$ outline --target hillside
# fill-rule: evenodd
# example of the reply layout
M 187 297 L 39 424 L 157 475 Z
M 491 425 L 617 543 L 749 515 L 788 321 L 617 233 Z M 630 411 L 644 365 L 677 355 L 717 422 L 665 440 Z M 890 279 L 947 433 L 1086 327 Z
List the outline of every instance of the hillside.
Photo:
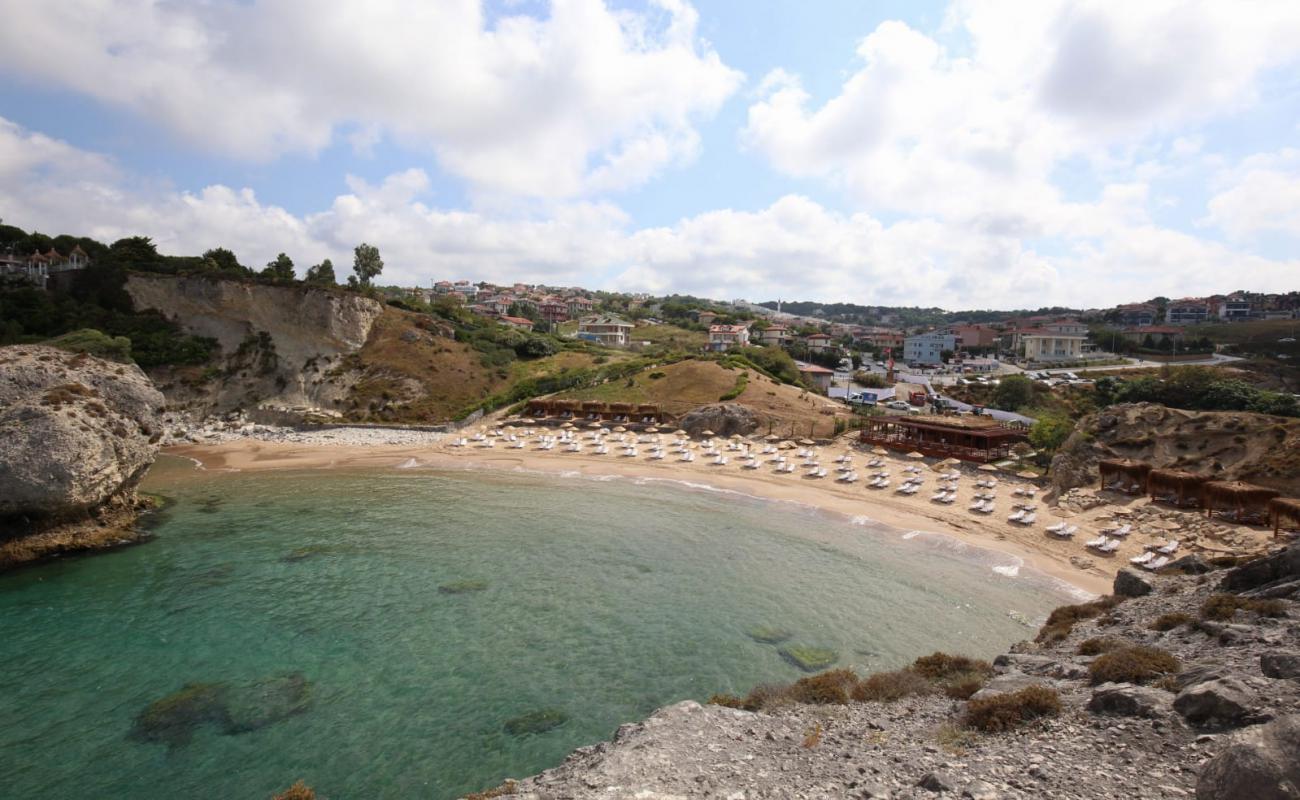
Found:
M 751 408 L 760 420 L 760 428 L 782 435 L 809 435 L 809 426 L 815 426 L 816 435 L 831 435 L 837 417 L 846 419 L 849 410 L 843 405 L 800 388 L 780 383 L 752 370 L 725 366 L 717 361 L 687 360 L 673 364 L 649 367 L 625 380 L 608 382 L 598 386 L 561 393 L 556 398 L 613 402 L 657 404 L 668 413 L 679 416 L 699 406 L 717 402 L 724 398 Z
M 1097 462 L 1103 459 L 1129 458 L 1147 462 L 1158 468 L 1168 467 L 1188 470 L 1220 480 L 1242 480 L 1278 489 L 1289 495 L 1300 494 L 1300 419 L 1245 412 L 1185 411 L 1149 403 L 1116 405 L 1084 417 L 1053 459 L 1050 475 L 1057 490 L 1097 483 Z

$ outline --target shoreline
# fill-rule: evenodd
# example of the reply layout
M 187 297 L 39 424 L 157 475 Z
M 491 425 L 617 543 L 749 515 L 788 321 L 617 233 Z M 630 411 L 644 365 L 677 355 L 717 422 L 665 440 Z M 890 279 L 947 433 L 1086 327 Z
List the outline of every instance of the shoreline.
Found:
M 733 492 L 762 501 L 792 503 L 849 520 L 864 518 L 901 531 L 948 537 L 960 543 L 1006 555 L 1078 592 L 1094 595 L 1109 593 L 1115 570 L 1128 562 L 1118 558 L 1102 561 L 1111 570 L 1093 566 L 1084 571 L 1070 562 L 1071 557 L 1085 554 L 1079 543 L 1052 539 L 1039 528 L 1019 528 L 996 515 L 978 517 L 966 510 L 973 488 L 968 475 L 955 504 L 946 507 L 928 501 L 929 490 L 910 498 L 895 495 L 891 489 L 879 491 L 828 479 L 806 479 L 799 473 L 778 476 L 767 469 L 741 471 L 737 466 L 714 467 L 702 462 L 686 464 L 670 459 L 657 462 L 610 455 L 477 448 L 449 448 L 447 442 L 412 444 L 369 444 L 274 442 L 245 438 L 210 444 L 187 444 L 164 448 L 163 453 L 193 460 L 201 470 L 247 471 L 297 469 L 425 467 L 463 470 L 530 471 L 554 476 L 615 477 L 676 484 L 681 488 Z M 890 456 L 884 458 L 892 470 L 913 463 Z M 1050 521 L 1050 508 L 1044 510 L 1044 525 Z M 1003 487 L 1015 482 L 999 475 Z M 854 451 L 854 458 L 861 461 L 864 454 Z M 839 450 L 825 449 L 828 456 Z

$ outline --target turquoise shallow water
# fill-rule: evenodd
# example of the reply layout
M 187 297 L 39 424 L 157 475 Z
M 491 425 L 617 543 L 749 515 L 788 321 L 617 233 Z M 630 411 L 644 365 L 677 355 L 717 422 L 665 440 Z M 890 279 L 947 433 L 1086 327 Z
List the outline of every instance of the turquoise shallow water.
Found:
M 789 629 L 796 641 L 837 651 L 840 664 L 867 670 L 894 667 L 935 648 L 990 656 L 1018 638 L 1063 596 L 1050 582 L 1008 569 L 1008 559 L 926 537 L 843 521 L 791 506 L 669 486 L 505 473 L 436 472 L 417 470 L 199 474 L 173 460 L 151 474 L 149 487 L 175 498 L 147 545 L 45 565 L 0 578 L 0 798 L 261 798 L 301 777 L 330 798 L 446 798 L 555 765 L 574 747 L 598 741 L 662 705 L 803 674 L 745 631 L 760 624 Z M 190 735 L 131 736 L 144 708 L 191 683 L 220 685 L 224 705 L 179 715 Z M 508 720 L 551 709 L 563 723 L 542 733 L 509 734 Z M 286 674 L 305 677 L 310 694 L 285 698 Z M 446 592 L 457 581 L 474 591 Z

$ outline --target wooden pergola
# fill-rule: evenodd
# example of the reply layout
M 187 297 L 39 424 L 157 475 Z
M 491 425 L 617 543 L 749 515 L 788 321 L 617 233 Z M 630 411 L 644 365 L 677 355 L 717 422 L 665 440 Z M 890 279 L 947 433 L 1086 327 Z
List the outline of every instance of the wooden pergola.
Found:
M 1208 516 L 1212 516 L 1215 511 L 1229 512 L 1236 521 L 1240 522 L 1253 520 L 1262 521 L 1268 514 L 1270 502 L 1281 495 L 1278 490 L 1238 481 L 1209 481 L 1202 486 L 1201 495 L 1202 504 Z
M 1153 470 L 1149 463 L 1127 459 L 1108 459 L 1099 461 L 1099 471 L 1102 488 L 1120 491 L 1130 494 L 1140 494 L 1146 486 L 1148 474 Z
M 967 461 L 985 463 L 1010 457 L 1012 445 L 1027 440 L 1025 432 L 1020 427 L 1008 427 L 988 418 L 923 416 L 918 417 L 885 416 L 866 418 L 860 434 L 860 442 L 907 452 L 915 451 L 934 457 L 952 457 Z
M 1274 538 L 1278 536 L 1283 526 L 1288 526 L 1292 529 L 1300 529 L 1300 499 L 1278 497 L 1269 501 L 1268 507 Z
M 1147 475 L 1146 488 L 1148 494 L 1154 499 L 1161 500 L 1179 506 L 1195 506 L 1200 504 L 1202 486 L 1207 481 L 1206 477 L 1185 470 L 1169 469 L 1151 469 Z
M 590 422 L 614 422 L 635 425 L 652 425 L 660 423 L 668 419 L 668 415 L 663 413 L 658 405 L 650 404 L 608 403 L 597 401 L 588 401 L 545 399 L 538 398 L 528 401 L 525 412 L 528 416 L 543 420 L 584 420 Z

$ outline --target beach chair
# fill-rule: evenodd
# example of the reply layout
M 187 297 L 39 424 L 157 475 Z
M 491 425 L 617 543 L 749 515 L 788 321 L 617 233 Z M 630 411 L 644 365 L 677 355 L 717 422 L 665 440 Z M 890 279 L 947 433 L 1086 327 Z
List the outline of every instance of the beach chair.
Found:
M 725 466 L 728 462 L 727 458 L 719 454 L 712 463 L 712 465 L 717 466 Z
M 751 460 L 746 462 L 742 465 L 742 468 L 752 470 L 756 470 L 760 468 L 760 464 L 755 460 Z
M 1036 512 L 1028 512 L 1019 520 L 1020 524 L 1028 526 L 1034 524 L 1036 520 Z
M 1154 553 L 1148 551 L 1129 559 L 1131 564 L 1142 566 L 1146 565 L 1156 557 Z
M 946 495 L 946 491 L 940 490 L 932 495 L 930 499 L 935 502 L 941 501 L 941 499 Z
M 968 506 L 968 510 L 978 512 L 982 508 L 983 504 L 983 500 L 977 496 L 974 501 Z
M 1025 513 L 1024 509 L 1020 509 L 1013 512 L 1008 518 L 1008 522 L 1018 522 L 1024 517 Z
M 1170 558 L 1166 556 L 1161 556 L 1141 565 L 1146 569 L 1152 571 L 1160 569 L 1170 563 Z
M 996 508 L 995 504 L 990 500 L 986 500 L 982 506 L 979 510 L 982 513 L 986 514 L 990 514 L 995 512 Z
M 1046 532 L 1055 534 L 1063 531 L 1068 524 L 1064 522 L 1060 522 L 1045 528 Z
M 1171 540 L 1165 545 L 1157 549 L 1157 552 L 1163 555 L 1171 555 L 1179 550 L 1180 544 L 1179 540 Z
M 1094 549 L 1101 548 L 1109 540 L 1103 536 L 1090 540 L 1085 543 L 1085 547 Z
M 951 504 L 955 502 L 957 494 L 954 490 L 950 492 L 946 493 L 944 497 L 939 502 L 946 504 Z

